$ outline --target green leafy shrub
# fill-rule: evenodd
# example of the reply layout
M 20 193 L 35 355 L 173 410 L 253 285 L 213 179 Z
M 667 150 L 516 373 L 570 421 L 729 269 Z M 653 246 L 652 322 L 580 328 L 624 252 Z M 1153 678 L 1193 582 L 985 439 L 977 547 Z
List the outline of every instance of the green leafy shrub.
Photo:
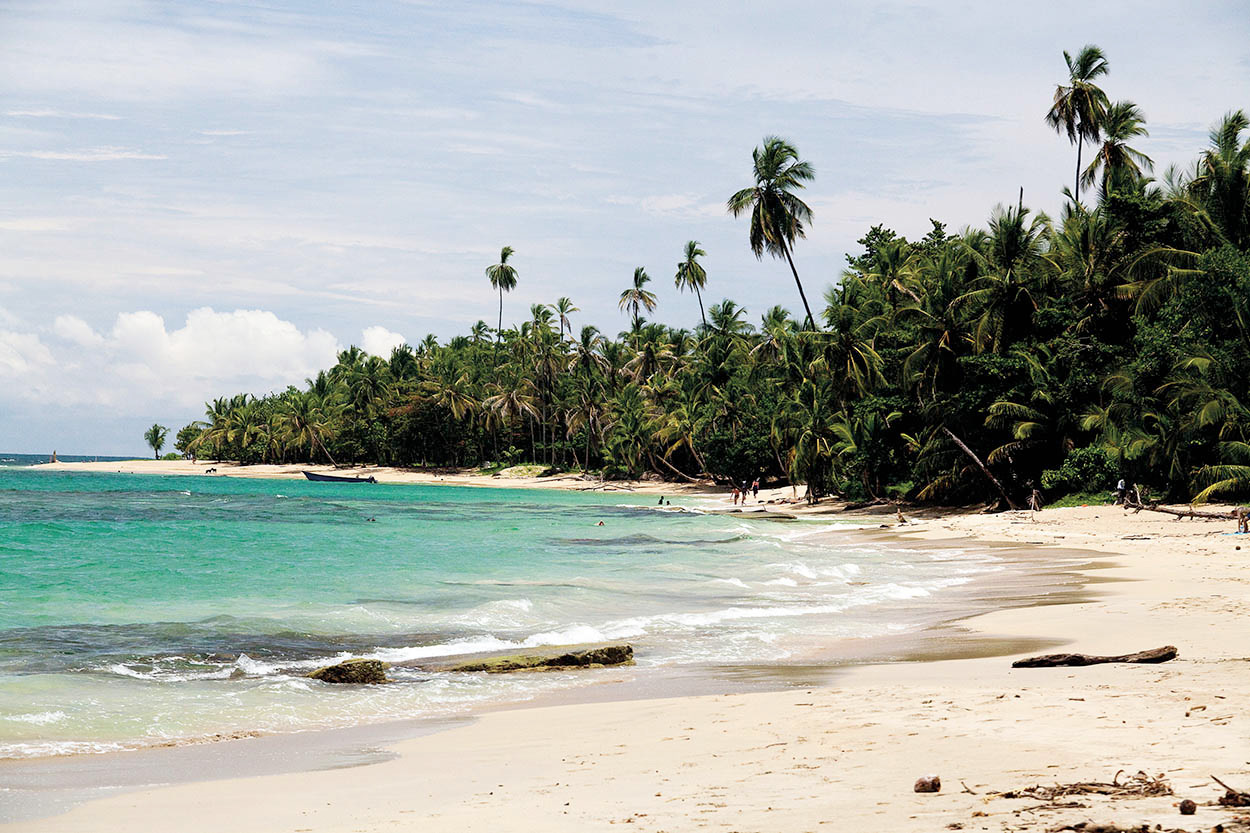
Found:
M 1096 493 L 1102 490 L 1110 490 L 1114 485 L 1118 476 L 1116 464 L 1104 450 L 1097 447 L 1092 446 L 1072 450 L 1059 468 L 1044 470 L 1041 475 L 1041 486 L 1048 495 L 1056 496 L 1076 492 Z

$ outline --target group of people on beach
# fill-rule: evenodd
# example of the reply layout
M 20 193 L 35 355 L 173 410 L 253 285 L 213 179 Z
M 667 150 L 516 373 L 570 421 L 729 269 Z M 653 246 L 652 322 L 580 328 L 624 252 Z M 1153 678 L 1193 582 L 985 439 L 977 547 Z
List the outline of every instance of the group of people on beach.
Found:
M 758 500 L 759 484 L 758 478 L 748 485 L 748 481 L 743 481 L 741 487 L 735 484 L 732 491 L 734 505 L 745 505 L 749 494 Z

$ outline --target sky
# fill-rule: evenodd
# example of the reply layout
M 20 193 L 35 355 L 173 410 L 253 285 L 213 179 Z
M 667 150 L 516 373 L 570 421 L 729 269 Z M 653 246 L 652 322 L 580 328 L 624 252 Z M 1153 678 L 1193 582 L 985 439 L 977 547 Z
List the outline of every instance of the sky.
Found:
M 804 196 L 815 217 L 794 258 L 813 302 L 837 277 L 868 227 L 880 223 L 918 239 L 934 217 L 953 230 L 984 224 L 995 204 L 1016 201 L 1055 215 L 1075 170 L 1075 149 L 1042 122 L 1057 84 L 1067 77 L 1062 54 L 1092 42 L 1104 48 L 1112 68 L 1102 85 L 1112 99 L 1132 99 L 1143 109 L 1152 135 L 1137 145 L 1163 168 L 1192 161 L 1223 113 L 1250 106 L 1250 17 L 1243 2 L 797 2 L 421 2 L 0 0 L 0 452 L 142 454 L 144 429 L 156 421 L 175 430 L 203 415 L 206 400 L 237 392 L 264 393 L 302 384 L 351 343 L 385 357 L 397 343 L 465 333 L 480 318 L 494 325 L 498 301 L 483 272 L 509 244 L 520 282 L 504 300 L 504 325 L 528 318 L 530 305 L 568 296 L 581 309 L 573 320 L 614 334 L 628 325 L 616 302 L 638 265 L 647 269 L 659 298 L 658 321 L 693 328 L 699 306 L 671 280 L 687 239 L 706 249 L 707 304 L 731 297 L 757 318 L 772 304 L 801 309 L 785 263 L 750 254 L 746 222 L 725 212 L 728 195 L 751 184 L 751 151 L 768 135 L 784 136 L 817 171 Z

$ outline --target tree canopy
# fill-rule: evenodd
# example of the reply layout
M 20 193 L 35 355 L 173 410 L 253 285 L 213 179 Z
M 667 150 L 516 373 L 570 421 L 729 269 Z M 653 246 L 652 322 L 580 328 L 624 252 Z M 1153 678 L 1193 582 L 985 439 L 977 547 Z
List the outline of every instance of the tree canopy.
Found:
M 1219 119 L 1192 166 L 1153 179 L 1145 116 L 1132 101 L 1111 102 L 1094 82 L 1108 75 L 1106 57 L 1091 45 L 1073 57 L 1045 120 L 1078 145 L 1077 183 L 1057 218 L 1033 210 L 1009 189 L 981 226 L 950 233 L 937 219 L 922 238 L 912 241 L 884 224 L 873 225 L 817 307 L 810 306 L 791 253 L 815 218 L 798 194 L 815 173 L 784 138 L 769 136 L 751 155 L 753 183 L 727 199 L 730 213 L 749 216 L 748 247 L 788 261 L 804 306 L 797 318 L 779 304 L 753 315 L 729 297 L 703 307 L 705 249 L 692 239 L 679 256 L 674 283 L 699 295 L 701 322 L 692 332 L 646 318 L 664 307 L 641 266 L 619 299 L 630 328 L 615 338 L 576 318 L 570 298 L 532 306 L 528 319 L 493 330 L 480 321 L 468 335 L 398 347 L 387 358 L 352 349 L 302 387 L 257 397 L 242 394 L 209 402 L 204 421 L 178 433 L 178 448 L 246 462 L 311 461 L 426 466 L 496 466 L 524 460 L 615 476 L 710 477 L 725 482 L 756 478 L 806 485 L 810 496 L 897 497 L 939 502 L 1020 501 L 1036 487 L 1048 497 L 1108 489 L 1122 476 L 1159 496 L 1184 500 L 1250 493 L 1250 244 L 1250 120 L 1238 109 Z M 487 273 L 500 296 L 515 283 L 507 246 Z M 1084 171 L 1078 159 L 1085 142 L 1095 149 Z

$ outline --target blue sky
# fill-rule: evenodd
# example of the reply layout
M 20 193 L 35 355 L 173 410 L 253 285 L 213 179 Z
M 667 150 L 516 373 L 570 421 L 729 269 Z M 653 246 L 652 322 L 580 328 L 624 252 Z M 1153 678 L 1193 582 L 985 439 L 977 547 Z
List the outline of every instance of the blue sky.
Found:
M 1192 160 L 1222 113 L 1250 105 L 1250 17 L 1241 3 L 1118 2 L 1029 4 L 976 2 L 566 3 L 73 2 L 0 0 L 0 451 L 140 454 L 142 430 L 156 420 L 175 428 L 201 415 L 207 398 L 238 391 L 261 393 L 300 383 L 352 342 L 384 354 L 399 338 L 448 337 L 495 315 L 495 298 L 483 273 L 504 244 L 514 246 L 520 285 L 505 300 L 505 320 L 527 316 L 529 305 L 568 295 L 583 310 L 575 319 L 613 333 L 627 325 L 615 302 L 637 265 L 646 267 L 660 296 L 659 320 L 692 327 L 699 315 L 695 299 L 675 291 L 671 278 L 685 240 L 699 239 L 707 251 L 708 302 L 731 296 L 757 317 L 772 303 L 800 306 L 785 265 L 749 254 L 744 223 L 725 214 L 725 198 L 750 182 L 750 151 L 769 133 L 789 138 L 818 173 L 806 196 L 816 218 L 795 259 L 812 296 L 835 280 L 854 241 L 876 222 L 919 237 L 933 216 L 954 229 L 984 223 L 992 207 L 1024 190 L 1026 205 L 1054 213 L 1075 164 L 1073 149 L 1041 122 L 1064 68 L 1061 52 L 1098 42 L 1110 58 L 1109 95 L 1138 102 L 1153 134 L 1140 145 L 1162 167 Z

